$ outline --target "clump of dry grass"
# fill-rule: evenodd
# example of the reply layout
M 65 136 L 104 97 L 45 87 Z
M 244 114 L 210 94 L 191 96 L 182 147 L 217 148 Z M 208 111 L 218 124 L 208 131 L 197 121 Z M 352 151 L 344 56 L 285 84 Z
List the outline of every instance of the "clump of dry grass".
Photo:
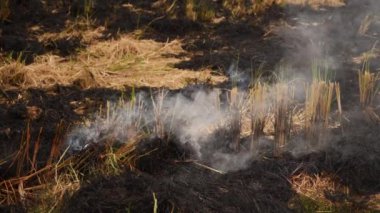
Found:
M 292 187 L 297 193 L 297 209 L 302 209 L 307 212 L 312 211 L 312 212 L 317 211 L 331 210 L 334 205 L 334 203 L 330 200 L 335 198 L 335 202 L 340 203 L 338 210 L 345 212 L 350 209 L 352 209 L 346 201 L 350 196 L 350 191 L 348 187 L 340 184 L 339 178 L 331 174 L 327 174 L 325 173 L 312 175 L 301 173 L 291 177 L 290 182 L 291 180 Z
M 188 18 L 193 21 L 211 21 L 214 17 L 215 19 L 215 9 L 213 6 L 212 2 L 199 0 L 186 0 L 185 5 L 185 10 L 187 18 Z
M 53 56 L 49 55 L 49 56 L 40 57 L 41 62 L 31 65 L 27 65 L 22 62 L 18 60 L 10 60 L 8 61 L 0 67 L 0 82 L 3 87 L 10 88 L 21 88 L 23 89 L 33 87 L 47 87 L 52 86 L 56 84 L 67 84 L 72 81 L 73 73 L 76 70 L 70 70 L 70 72 L 61 72 L 60 68 L 56 66 L 57 65 L 51 62 L 55 61 Z
M 378 73 L 374 73 L 370 72 L 369 63 L 367 59 L 366 59 L 363 65 L 363 66 L 362 70 L 358 71 L 358 75 L 359 91 L 360 106 L 362 107 L 364 114 L 367 120 L 372 121 L 376 123 L 380 122 L 380 118 L 378 114 L 374 108 L 373 107 L 373 102 L 380 88 L 379 79 L 380 81 L 380 74 Z
M 1 67 L 0 70 L 0 79 L 1 85 L 5 86 L 16 87 L 21 87 L 25 85 L 26 84 L 34 84 L 37 82 L 34 82 L 32 75 L 31 77 L 32 73 L 23 65 L 18 63 L 13 63 Z
M 168 92 L 163 90 L 159 92 L 159 94 L 155 97 L 151 96 L 153 106 L 154 120 L 154 131 L 155 135 L 161 138 L 164 138 L 166 134 L 164 120 L 166 120 L 166 116 L 164 114 L 164 108 L 163 110 L 164 105 L 164 101 L 166 96 Z
M 320 7 L 339 7 L 344 6 L 346 2 L 343 0 L 280 0 L 278 1 L 284 4 L 297 5 L 305 6 L 309 6 L 314 9 L 318 9 Z
M 234 87 L 230 90 L 229 95 L 229 103 L 231 115 L 230 116 L 230 123 L 231 127 L 229 132 L 232 136 L 233 137 L 232 142 L 234 145 L 236 151 L 240 151 L 240 140 L 242 124 L 242 115 L 241 106 L 242 108 L 241 102 L 241 98 L 237 87 Z
M 321 122 L 326 129 L 329 124 L 329 118 L 331 110 L 333 99 L 335 97 L 337 101 L 339 111 L 341 115 L 340 89 L 339 83 L 327 82 L 320 80 L 314 80 L 311 84 L 307 85 L 306 91 L 305 110 L 306 121 L 305 126 L 307 132 L 311 131 L 314 124 Z
M 37 164 L 37 156 L 41 147 L 40 144 L 42 129 L 40 129 L 40 133 L 35 141 L 31 139 L 30 126 L 28 124 L 22 138 L 19 150 L 14 154 L 9 162 L 5 175 L 10 176 L 10 178 L 1 181 L 0 184 L 0 205 L 12 205 L 22 203 L 26 204 L 28 200 L 33 199 L 40 192 L 46 189 L 47 185 L 50 184 L 51 177 L 54 177 L 57 171 L 61 169 L 63 165 L 62 157 L 58 157 L 61 153 L 58 151 L 61 144 L 57 142 L 62 138 L 62 134 L 64 127 L 59 123 L 57 127 L 57 132 L 54 138 L 54 141 L 51 148 L 50 156 L 45 165 L 41 166 Z M 30 150 L 32 150 L 32 155 L 30 155 Z M 54 160 L 54 165 L 52 162 Z
M 246 15 L 250 15 L 254 14 L 255 15 L 263 12 L 271 6 L 276 3 L 282 4 L 281 3 L 281 1 L 277 0 L 257 0 L 253 1 L 239 0 L 223 0 L 223 5 L 225 9 L 229 10 L 234 17 L 240 17 Z
M 379 88 L 379 84 L 380 76 L 379 74 L 371 73 L 369 69 L 369 66 L 368 61 L 364 63 L 363 68 L 363 69 L 358 72 L 359 90 L 360 103 L 361 107 L 365 108 L 371 106 L 373 102 L 373 100 Z
M 298 210 L 302 212 L 370 212 L 378 210 L 379 196 L 377 195 L 366 196 L 365 200 L 348 186 L 343 184 L 342 178 L 334 174 L 323 172 L 319 174 L 309 174 L 302 172 L 294 175 L 290 179 L 293 190 L 298 194 L 289 203 L 290 208 Z
M 291 177 L 292 187 L 296 192 L 305 196 L 318 200 L 325 200 L 327 201 L 323 193 L 327 191 L 334 192 L 338 191 L 346 193 L 344 194 L 349 194 L 349 187 L 337 184 L 337 177 L 323 173 L 322 174 L 310 175 L 304 173 L 300 173 Z
M 182 59 L 175 57 L 167 57 L 167 55 L 175 55 L 184 51 L 181 46 L 181 42 L 177 40 L 167 43 L 162 43 L 151 40 L 137 40 L 129 36 L 125 36 L 117 40 L 106 41 L 93 44 L 86 48 L 78 52 L 78 55 L 69 59 L 49 54 L 36 57 L 35 62 L 27 65 L 17 60 L 10 60 L 0 67 L 0 81 L 2 86 L 7 87 L 25 88 L 36 87 L 44 88 L 53 86 L 57 84 L 66 85 L 74 84 L 79 86 L 84 89 L 91 87 L 97 86 L 109 88 L 140 87 L 146 86 L 153 87 L 165 87 L 173 89 L 178 89 L 193 83 L 197 83 L 206 82 L 212 84 L 217 84 L 226 81 L 226 77 L 222 76 L 213 75 L 210 69 L 197 72 L 175 68 L 173 64 L 179 63 Z
M 305 137 L 314 142 L 318 142 L 329 126 L 330 117 L 333 101 L 335 98 L 339 114 L 341 117 L 342 112 L 340 96 L 340 87 L 339 83 L 330 81 L 331 73 L 327 70 L 322 71 L 317 63 L 314 63 L 312 68 L 313 76 L 312 82 L 306 84 L 305 93 L 305 102 L 304 106 L 305 122 Z
M 63 207 L 65 199 L 71 195 L 80 188 L 82 182 L 87 178 L 86 174 L 107 176 L 121 173 L 122 169 L 127 168 L 134 170 L 137 159 L 142 156 L 136 155 L 135 150 L 137 144 L 140 140 L 141 135 L 131 138 L 128 142 L 116 147 L 112 138 L 105 142 L 103 147 L 93 146 L 83 151 L 78 155 L 67 155 L 69 147 L 64 150 L 62 150 L 64 134 L 67 129 L 60 122 L 57 127 L 48 158 L 45 164 L 41 164 L 38 154 L 41 148 L 41 140 L 42 128 L 36 140 L 31 137 L 29 124 L 23 136 L 19 150 L 8 159 L 4 164 L 8 165 L 6 172 L 6 179 L 0 181 L 0 205 L 20 205 L 24 208 L 33 209 L 38 212 L 45 212 L 58 211 Z
M 249 91 L 249 109 L 251 124 L 250 123 L 251 133 L 251 149 L 257 146 L 258 139 L 264 134 L 264 130 L 269 111 L 268 97 L 269 93 L 269 87 L 267 84 L 257 81 Z
M 287 83 L 280 82 L 274 85 L 274 101 L 273 105 L 274 115 L 274 129 L 275 143 L 274 154 L 277 156 L 281 155 L 290 136 L 291 131 L 293 123 L 293 111 L 292 104 L 294 97 L 294 87 Z
M 59 123 L 56 128 L 49 154 L 44 156 L 43 165 L 39 154 L 41 149 L 44 148 L 41 144 L 41 137 L 43 130 L 41 127 L 38 137 L 34 140 L 31 135 L 31 130 L 28 124 L 22 138 L 19 150 L 8 158 L 0 161 L 3 165 L 7 165 L 5 177 L 10 177 L 0 181 L 0 205 L 21 205 L 30 209 L 40 212 L 58 211 L 64 204 L 65 199 L 79 189 L 83 181 L 90 176 L 107 176 L 119 174 L 125 167 L 134 171 L 137 159 L 141 157 L 135 153 L 136 146 L 142 137 L 141 131 L 134 134 L 130 134 L 128 141 L 124 141 L 120 144 L 116 144 L 116 139 L 111 136 L 103 141 L 100 146 L 92 146 L 82 151 L 77 155 L 68 155 L 68 151 L 71 147 L 64 143 L 65 134 L 67 130 L 63 123 Z M 126 110 L 135 111 L 141 110 L 141 103 L 132 96 L 131 100 L 128 104 L 118 103 L 128 108 Z M 105 116 L 105 123 L 114 116 L 110 104 L 107 104 L 106 109 L 99 112 L 99 116 Z M 141 128 L 141 120 L 138 116 L 131 124 L 132 128 Z M 130 131 L 128 126 L 124 131 Z

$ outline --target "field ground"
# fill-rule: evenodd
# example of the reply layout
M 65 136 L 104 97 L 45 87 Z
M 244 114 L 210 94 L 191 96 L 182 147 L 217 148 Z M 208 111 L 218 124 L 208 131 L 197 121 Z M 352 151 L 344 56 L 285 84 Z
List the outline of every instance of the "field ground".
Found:
M 12 8 L 9 18 L 0 23 L 0 149 L 0 210 L 7 212 L 105 212 L 109 211 L 158 212 L 380 212 L 380 137 L 378 133 L 380 121 L 380 100 L 378 90 L 374 90 L 373 101 L 364 107 L 360 105 L 358 71 L 370 60 L 369 69 L 376 74 L 380 71 L 380 50 L 377 43 L 380 38 L 380 18 L 376 11 L 380 6 L 374 0 L 318 0 L 302 1 L 290 0 L 265 5 L 252 11 L 228 9 L 220 5 L 222 1 L 212 1 L 212 15 L 195 15 L 174 1 L 113 1 L 109 4 L 98 3 L 85 13 L 80 1 L 73 1 L 70 10 L 64 2 L 39 4 L 30 9 L 31 0 Z M 334 73 L 334 80 L 340 83 L 341 110 L 331 110 L 332 127 L 328 131 L 330 145 L 305 153 L 284 152 L 281 156 L 260 153 L 242 169 L 229 172 L 211 166 L 207 160 L 195 159 L 192 150 L 165 134 L 159 135 L 155 126 L 155 137 L 139 135 L 128 145 L 116 146 L 92 146 L 77 153 L 66 154 L 65 147 L 68 134 L 84 123 L 92 122 L 96 113 L 109 110 L 109 103 L 119 102 L 122 98 L 134 100 L 137 93 L 158 94 L 166 88 L 170 95 L 194 93 L 218 88 L 229 94 L 232 103 L 234 87 L 248 91 L 251 76 L 259 76 L 274 85 L 274 76 L 288 76 L 310 80 L 313 61 L 317 58 L 324 59 Z M 274 126 L 265 131 L 265 138 L 275 138 Z M 242 149 L 250 142 L 250 137 L 242 134 Z M 112 138 L 102 140 L 107 144 Z

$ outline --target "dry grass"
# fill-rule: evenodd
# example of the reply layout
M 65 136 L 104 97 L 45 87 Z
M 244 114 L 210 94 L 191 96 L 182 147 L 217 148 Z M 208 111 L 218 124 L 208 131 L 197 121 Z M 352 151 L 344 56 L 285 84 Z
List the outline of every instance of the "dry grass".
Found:
M 374 105 L 373 103 L 378 92 L 380 87 L 379 81 L 380 79 L 380 74 L 370 72 L 369 67 L 368 61 L 366 61 L 363 66 L 362 70 L 358 72 L 359 97 L 360 101 L 360 106 L 362 107 L 366 120 L 378 123 L 380 122 L 380 117 L 376 111 L 373 106 Z
M 58 84 L 69 85 L 74 84 L 83 88 L 95 87 L 118 88 L 127 86 L 134 87 L 166 87 L 172 89 L 178 89 L 192 83 L 200 83 L 219 84 L 227 79 L 223 76 L 215 76 L 207 69 L 197 72 L 175 68 L 174 64 L 187 60 L 187 58 L 177 56 L 184 52 L 180 39 L 162 43 L 151 40 L 138 40 L 130 36 L 121 36 L 121 39 L 99 42 L 92 42 L 97 34 L 83 36 L 88 39 L 89 46 L 79 51 L 75 57 L 68 59 L 53 55 L 45 55 L 38 57 L 36 63 L 27 65 L 19 61 L 8 61 L 0 67 L 0 83 L 2 87 L 11 88 L 49 87 Z M 35 199 L 39 199 L 41 206 L 36 211 L 45 212 L 59 209 L 66 196 L 78 190 L 85 178 L 83 174 L 108 176 L 119 174 L 123 168 L 136 169 L 136 161 L 141 157 L 136 154 L 136 146 L 145 135 L 153 133 L 160 138 L 165 138 L 171 130 L 165 128 L 165 119 L 170 119 L 163 108 L 166 94 L 163 90 L 158 96 L 152 96 L 154 122 L 151 128 L 147 131 L 140 116 L 124 131 L 131 131 L 133 136 L 116 148 L 114 138 L 108 138 L 100 149 L 93 147 L 82 151 L 80 155 L 67 157 L 66 150 L 61 150 L 65 129 L 61 124 L 57 126 L 56 132 L 46 164 L 38 165 L 38 157 L 41 146 L 40 136 L 34 140 L 31 138 L 29 125 L 24 133 L 19 150 L 7 159 L 0 159 L 0 165 L 10 164 L 10 168 L 14 169 L 12 177 L 0 182 L 0 205 L 24 204 L 29 205 Z M 255 148 L 260 137 L 268 133 L 263 130 L 273 116 L 273 133 L 275 140 L 274 155 L 281 156 L 293 130 L 294 111 L 294 88 L 291 84 L 280 82 L 271 86 L 265 83 L 257 82 L 251 88 L 247 97 L 234 86 L 228 93 L 228 103 L 230 115 L 222 121 L 229 124 L 228 134 L 232 135 L 232 142 L 237 152 L 241 150 L 241 140 L 244 118 L 248 116 L 250 124 L 251 150 Z M 321 133 L 315 126 L 321 124 L 325 130 L 329 127 L 329 121 L 334 98 L 336 98 L 339 113 L 342 113 L 339 83 L 319 79 L 306 86 L 305 117 L 305 130 L 310 138 Z M 349 194 L 347 187 L 337 184 L 335 177 L 323 174 L 313 176 L 301 174 L 291 178 L 294 189 L 297 193 L 316 200 L 322 200 L 330 205 L 323 192 L 329 191 Z M 363 107 L 370 106 L 376 93 L 379 76 L 364 69 L 359 74 L 360 103 Z M 186 0 L 186 15 L 194 21 L 211 21 L 215 16 L 215 10 L 204 1 Z M 232 11 L 234 16 L 261 12 L 275 1 L 263 1 L 250 7 L 240 0 L 224 0 L 224 6 Z M 284 3 L 327 5 L 339 5 L 343 2 L 338 0 L 325 1 L 285 0 Z M 69 30 L 58 35 L 54 33 L 44 35 L 39 39 L 55 41 L 66 37 L 70 34 L 80 37 L 80 32 Z M 142 104 L 132 96 L 127 111 L 142 113 Z M 98 113 L 109 121 L 115 111 L 107 104 L 106 109 Z M 4 19 L 9 15 L 4 9 L 6 0 L 0 1 L 0 19 Z M 88 0 L 84 13 L 90 16 L 92 2 Z M 368 21 L 365 21 L 360 32 L 366 33 Z M 215 104 L 220 111 L 221 103 L 218 95 Z M 124 102 L 119 104 L 125 106 Z
M 230 134 L 232 134 L 233 139 L 232 144 L 233 142 L 236 151 L 240 151 L 240 140 L 242 124 L 242 116 L 243 112 L 241 111 L 242 109 L 241 98 L 237 87 L 233 87 L 230 92 L 229 97 L 229 101 L 231 116 L 230 121 L 231 125 Z
M 167 116 L 163 115 L 164 113 L 163 106 L 164 108 L 164 101 L 167 94 L 167 91 L 161 90 L 159 93 L 156 97 L 151 96 L 153 106 L 154 120 L 155 120 L 154 131 L 155 135 L 161 138 L 165 138 L 166 133 L 164 123 L 164 121 Z
M 301 173 L 291 177 L 290 182 L 291 180 L 292 187 L 297 194 L 296 202 L 293 204 L 291 200 L 290 206 L 305 212 L 370 212 L 379 210 L 379 195 L 372 195 L 365 198 L 355 195 L 355 192 L 351 192 L 348 186 L 343 185 L 339 178 L 333 174 L 324 173 L 311 175 L 303 173 Z
M 141 116 L 137 116 L 129 126 L 125 127 L 125 131 L 133 131 L 132 137 L 115 147 L 116 139 L 111 136 L 100 142 L 101 146 L 90 146 L 82 151 L 80 155 L 72 156 L 66 156 L 66 150 L 60 149 L 65 130 L 64 126 L 58 125 L 46 165 L 38 167 L 36 163 L 40 147 L 40 141 L 39 136 L 35 141 L 31 138 L 28 126 L 26 130 L 19 151 L 12 156 L 11 165 L 15 172 L 12 178 L 0 182 L 0 204 L 8 205 L 22 203 L 26 206 L 34 197 L 43 203 L 37 207 L 42 211 L 58 210 L 63 203 L 65 198 L 80 188 L 81 184 L 86 178 L 84 174 L 91 176 L 110 176 L 119 174 L 125 168 L 136 171 L 136 162 L 143 156 L 136 153 L 136 148 L 142 138 L 149 137 L 152 133 L 163 139 L 170 134 L 171 128 L 165 125 L 172 115 L 164 109 L 166 93 L 162 91 L 156 96 L 151 96 L 154 120 L 149 124 L 145 124 Z M 294 86 L 288 82 L 278 82 L 270 86 L 264 83 L 256 82 L 247 95 L 236 87 L 227 92 L 227 110 L 231 114 L 220 122 L 227 123 L 228 129 L 227 134 L 231 134 L 234 147 L 238 153 L 241 148 L 241 136 L 244 117 L 250 117 L 251 137 L 257 138 L 265 134 L 263 129 L 271 117 L 273 117 L 273 133 L 275 140 L 274 156 L 282 156 L 293 129 L 294 111 Z M 339 84 L 322 81 L 315 81 L 307 87 L 306 100 L 304 111 L 307 116 L 305 127 L 320 122 L 328 129 L 328 121 L 334 96 L 339 100 L 340 95 Z M 326 190 L 332 196 L 345 192 L 344 196 L 349 195 L 345 186 L 337 185 L 335 176 L 321 175 L 311 176 L 303 174 L 292 177 L 291 181 L 294 189 L 298 194 L 315 201 L 322 202 L 321 206 L 330 207 L 334 205 L 326 198 Z M 144 104 L 137 100 L 133 92 L 128 103 L 121 99 L 115 107 L 121 107 L 129 114 L 136 113 L 142 116 Z M 106 107 L 100 111 L 99 116 L 105 118 L 103 122 L 110 122 L 119 112 L 108 103 Z M 221 105 L 218 93 L 215 100 L 215 107 L 220 109 Z M 26 150 L 33 150 L 32 155 Z M 338 109 L 342 108 L 338 101 Z M 0 164 L 5 164 L 1 160 Z
M 75 58 L 67 59 L 52 55 L 44 55 L 38 58 L 35 63 L 28 65 L 23 64 L 16 61 L 4 64 L 1 68 L 0 81 L 4 87 L 11 88 L 49 87 L 56 84 L 69 85 L 75 83 L 85 88 L 91 87 L 122 88 L 126 86 L 133 87 L 166 87 L 172 89 L 178 89 L 193 83 L 202 83 L 218 84 L 225 81 L 226 77 L 211 75 L 212 71 L 207 69 L 197 72 L 175 68 L 173 65 L 187 59 L 174 57 L 183 51 L 179 40 L 175 40 L 169 43 L 162 43 L 149 40 L 138 40 L 125 36 L 118 40 L 101 42 L 91 45 L 86 49 L 82 50 Z M 174 55 L 169 58 L 168 55 Z
M 302 173 L 291 177 L 292 187 L 297 193 L 316 200 L 324 200 L 328 202 L 325 197 L 325 191 L 336 192 L 340 192 L 345 194 L 349 194 L 349 188 L 337 183 L 337 178 L 331 175 L 325 174 L 310 175 Z
M 308 84 L 306 89 L 305 112 L 305 129 L 306 137 L 311 140 L 315 142 L 319 141 L 321 139 L 321 135 L 328 129 L 330 116 L 332 105 L 334 98 L 336 99 L 339 113 L 340 116 L 342 113 L 340 97 L 340 90 L 339 83 L 328 82 L 321 80 L 314 80 L 309 86 Z
M 28 124 L 22 138 L 21 144 L 19 149 L 16 153 L 12 155 L 12 159 L 9 161 L 7 173 L 13 173 L 9 179 L 3 180 L 0 183 L 0 205 L 13 205 L 19 203 L 20 201 L 25 204 L 29 199 L 33 199 L 36 195 L 35 193 L 45 190 L 47 185 L 51 183 L 49 177 L 54 176 L 58 170 L 60 170 L 64 164 L 59 157 L 59 148 L 60 144 L 56 142 L 62 138 L 62 130 L 63 128 L 60 124 L 57 128 L 57 132 L 52 145 L 49 159 L 43 167 L 38 167 L 36 157 L 40 148 L 40 137 L 39 135 L 36 141 L 32 141 L 30 133 L 30 126 Z M 34 143 L 33 150 L 33 156 L 30 156 L 30 151 L 32 143 Z M 52 164 L 52 160 L 55 160 L 56 164 Z
M 358 34 L 363 36 L 364 34 L 365 36 L 368 31 L 372 22 L 374 21 L 374 19 L 373 15 L 366 15 L 363 19 L 358 30 Z
M 255 15 L 259 14 L 263 12 L 271 6 L 276 3 L 281 4 L 282 0 L 266 0 L 254 1 L 248 2 L 244 0 L 223 0 L 223 4 L 224 8 L 230 11 L 234 18 L 235 17 L 240 17 L 246 15 Z
M 370 73 L 368 62 L 365 62 L 362 70 L 358 72 L 359 90 L 360 104 L 363 108 L 371 106 L 373 102 L 374 97 L 375 97 L 378 90 L 379 86 L 378 84 L 380 79 L 380 75 L 375 73 Z
M 340 87 L 339 83 L 330 81 L 333 77 L 333 73 L 331 73 L 326 65 L 322 68 L 323 63 L 317 60 L 313 62 L 312 71 L 312 83 L 306 83 L 305 94 L 304 114 L 305 120 L 305 137 L 313 143 L 318 143 L 323 137 L 321 136 L 325 135 L 327 129 L 329 128 L 331 112 L 334 100 L 336 100 L 337 107 L 340 119 L 342 115 L 342 112 Z
M 345 5 L 345 0 L 282 0 L 281 2 L 286 4 L 295 5 L 309 6 L 313 8 L 318 8 L 323 6 L 332 7 L 340 7 Z
M 292 105 L 294 97 L 294 87 L 287 83 L 277 83 L 274 87 L 275 94 L 274 95 L 275 99 L 273 104 L 274 116 L 274 127 L 275 145 L 274 154 L 279 157 L 283 152 L 286 144 L 290 136 L 291 131 L 293 123 L 293 110 Z
M 40 129 L 40 133 L 36 139 L 32 139 L 29 123 L 27 126 L 22 138 L 19 150 L 8 158 L 4 159 L 1 163 L 7 165 L 6 174 L 9 178 L 0 181 L 0 205 L 20 205 L 34 211 L 41 212 L 45 212 L 58 211 L 64 204 L 65 199 L 70 196 L 80 188 L 82 182 L 89 176 L 108 176 L 118 174 L 126 167 L 134 171 L 136 161 L 140 156 L 136 155 L 135 150 L 136 145 L 141 139 L 141 134 L 136 134 L 132 136 L 125 142 L 115 148 L 115 143 L 114 138 L 107 138 L 103 145 L 99 147 L 94 146 L 82 151 L 79 155 L 68 155 L 68 151 L 70 147 L 65 148 L 64 140 L 67 129 L 61 122 L 56 127 L 55 135 L 51 144 L 50 153 L 42 166 L 39 151 L 43 148 L 40 141 L 43 129 Z M 140 110 L 140 102 L 132 102 L 125 105 L 130 110 Z M 110 111 L 110 105 L 99 114 L 106 116 L 106 123 L 112 115 Z M 140 128 L 141 120 L 136 119 L 133 124 L 136 128 Z
M 86 177 L 83 173 L 106 176 L 119 174 L 122 169 L 126 167 L 132 170 L 134 169 L 136 160 L 142 156 L 137 156 L 134 152 L 136 145 L 139 140 L 138 136 L 131 139 L 129 142 L 124 144 L 116 149 L 113 148 L 112 140 L 102 149 L 90 148 L 78 155 L 70 156 L 67 155 L 67 149 L 62 152 L 59 151 L 63 141 L 61 136 L 62 126 L 57 129 L 57 137 L 54 139 L 50 154 L 49 159 L 45 165 L 37 167 L 35 163 L 35 155 L 29 157 L 29 150 L 31 143 L 28 127 L 21 147 L 14 156 L 7 172 L 12 178 L 0 181 L 0 205 L 21 205 L 28 208 L 40 212 L 58 211 L 64 204 L 65 199 L 70 196 L 80 188 L 81 184 Z M 33 153 L 38 153 L 40 147 L 35 144 Z M 15 169 L 15 174 L 11 175 L 13 169 Z
M 187 18 L 188 18 L 193 21 L 211 21 L 214 17 L 215 19 L 215 9 L 212 3 L 208 1 L 196 0 L 186 0 L 185 5 L 185 10 Z
M 269 95 L 269 87 L 267 84 L 257 81 L 249 91 L 249 110 L 251 122 L 250 128 L 252 141 L 251 142 L 251 149 L 254 149 L 257 145 L 258 139 L 264 135 L 264 130 L 269 114 L 268 93 Z

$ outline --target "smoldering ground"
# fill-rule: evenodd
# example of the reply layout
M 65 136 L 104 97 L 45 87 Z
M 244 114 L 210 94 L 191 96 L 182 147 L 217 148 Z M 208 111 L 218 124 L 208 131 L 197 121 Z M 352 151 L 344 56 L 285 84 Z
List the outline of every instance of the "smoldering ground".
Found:
M 280 26 L 275 33 L 283 40 L 285 52 L 281 65 L 286 64 L 287 69 L 281 70 L 293 85 L 296 99 L 292 109 L 302 108 L 305 100 L 305 83 L 312 80 L 312 67 L 316 60 L 321 69 L 333 73 L 331 81 L 340 81 L 342 88 L 343 115 L 337 114 L 337 105 L 333 105 L 329 119 L 329 127 L 318 132 L 317 144 L 304 137 L 304 131 L 293 130 L 282 158 L 267 157 L 264 149 L 260 149 L 261 153 L 250 149 L 250 138 L 244 136 L 244 128 L 241 128 L 238 136 L 243 144 L 238 152 L 234 147 L 237 134 L 234 128 L 238 119 L 243 124 L 251 107 L 247 103 L 247 90 L 250 82 L 249 75 L 234 63 L 227 72 L 233 84 L 240 86 L 241 93 L 234 102 L 231 97 L 232 86 L 226 92 L 222 89 L 186 89 L 176 94 L 161 92 L 155 95 L 140 93 L 133 102 L 110 108 L 110 112 L 97 117 L 86 126 L 79 127 L 72 132 L 67 141 L 70 146 L 84 149 L 94 143 L 102 143 L 110 137 L 121 143 L 126 143 L 140 131 L 153 136 L 147 142 L 155 142 L 170 138 L 170 145 L 184 148 L 191 153 L 190 158 L 220 171 L 229 172 L 223 175 L 208 169 L 204 170 L 188 161 L 162 163 L 168 169 L 163 169 L 151 176 L 144 173 L 138 175 L 128 172 L 122 178 L 114 177 L 110 180 L 101 179 L 79 192 L 75 198 L 72 206 L 82 206 L 80 197 L 86 197 L 86 208 L 110 206 L 124 207 L 130 205 L 126 200 L 134 204 L 133 208 L 151 211 L 145 203 L 152 203 L 152 191 L 157 193 L 159 206 L 165 211 L 176 205 L 181 209 L 192 209 L 196 211 L 214 211 L 222 209 L 226 212 L 247 211 L 259 212 L 267 208 L 268 212 L 289 211 L 287 204 L 291 193 L 288 183 L 288 177 L 302 173 L 317 175 L 324 172 L 331 174 L 355 193 L 368 195 L 379 192 L 380 148 L 378 130 L 379 124 L 366 119 L 358 103 L 356 75 L 366 57 L 371 61 L 371 71 L 379 70 L 379 66 L 376 62 L 378 47 L 376 43 L 379 37 L 379 22 L 377 13 L 380 1 L 347 1 L 345 5 L 335 8 L 308 8 L 300 10 L 290 6 L 285 9 L 289 14 L 288 27 Z M 274 105 L 275 83 L 270 88 L 264 103 L 254 103 L 255 108 L 270 108 Z M 274 144 L 273 132 L 269 132 L 257 140 L 262 146 L 272 149 Z M 124 194 L 114 195 L 115 199 L 107 199 L 107 192 L 122 187 L 128 188 Z M 156 162 L 168 155 L 165 151 L 158 158 L 152 157 L 149 162 Z M 101 195 L 99 198 L 87 199 L 91 194 Z M 302 117 L 298 128 L 304 128 Z M 294 118 L 294 126 L 297 126 L 297 118 Z M 354 202 L 361 209 L 366 208 Z M 152 163 L 159 168 L 163 165 Z
M 231 133 L 231 124 L 234 119 L 242 121 L 243 117 L 233 118 L 233 116 L 244 116 L 240 112 L 236 114 L 229 104 L 220 102 L 221 91 L 216 89 L 208 92 L 202 90 L 190 92 L 185 92 L 170 97 L 150 97 L 146 94 L 138 94 L 137 100 L 141 105 L 128 109 L 124 106 L 120 107 L 112 107 L 111 111 L 107 118 L 98 118 L 87 126 L 80 127 L 70 134 L 68 142 L 73 149 L 82 149 L 89 144 L 101 142 L 110 137 L 120 142 L 124 142 L 133 137 L 140 131 L 149 129 L 157 136 L 170 135 L 177 139 L 179 143 L 185 146 L 190 146 L 196 159 L 214 159 L 212 165 L 224 170 L 244 168 L 253 158 L 252 152 L 232 154 L 225 151 L 231 148 L 236 133 Z M 285 64 L 287 68 L 279 70 L 280 74 L 289 78 L 311 80 L 313 63 L 317 62 L 321 69 L 331 73 L 331 80 L 339 80 L 344 87 L 352 87 L 351 82 L 345 82 L 357 73 L 365 59 L 365 54 L 369 55 L 367 60 L 376 61 L 378 49 L 376 43 L 380 33 L 380 18 L 376 12 L 380 10 L 380 2 L 370 0 L 364 1 L 350 0 L 343 5 L 333 9 L 324 7 L 315 8 L 297 9 L 293 6 L 289 6 L 284 9 L 289 15 L 289 25 L 278 27 L 275 33 L 283 39 L 285 53 L 280 65 Z M 336 134 L 326 134 L 330 135 L 323 140 L 331 143 L 324 143 L 312 148 L 302 139 L 296 139 L 292 142 L 288 151 L 299 154 L 305 154 L 332 146 L 343 137 Z M 231 66 L 227 72 L 232 81 L 246 89 L 250 82 L 250 76 L 245 71 L 239 70 L 237 62 L 233 62 Z M 353 95 L 348 92 L 342 95 L 346 113 L 353 112 L 352 107 Z M 296 96 L 302 100 L 305 93 L 305 87 L 298 83 L 295 88 Z M 238 111 L 245 111 L 244 92 L 240 97 L 240 105 Z M 370 65 L 376 70 L 378 65 L 374 62 Z M 263 143 L 269 143 L 267 139 L 262 139 Z M 273 103 L 263 103 L 268 107 Z
M 128 140 L 143 132 L 151 134 L 151 137 L 171 138 L 173 140 L 177 141 L 179 145 L 186 147 L 191 148 L 192 158 L 203 160 L 207 159 L 213 165 L 224 171 L 235 170 L 244 168 L 253 155 L 245 149 L 244 153 L 233 154 L 233 137 L 240 137 L 240 132 L 235 133 L 231 132 L 232 119 L 242 119 L 233 117 L 230 115 L 236 115 L 235 111 L 240 109 L 232 109 L 230 105 L 221 102 L 222 93 L 220 89 L 212 89 L 208 91 L 200 89 L 196 91 L 187 91 L 173 95 L 170 95 L 163 91 L 158 92 L 158 94 L 150 96 L 145 93 L 139 93 L 135 101 L 122 104 L 118 103 L 110 105 L 109 113 L 105 115 L 95 117 L 94 121 L 77 128 L 68 136 L 67 143 L 71 150 L 75 152 L 84 149 L 91 144 L 102 143 L 111 138 L 119 143 L 127 143 Z M 240 96 L 239 101 L 243 102 Z

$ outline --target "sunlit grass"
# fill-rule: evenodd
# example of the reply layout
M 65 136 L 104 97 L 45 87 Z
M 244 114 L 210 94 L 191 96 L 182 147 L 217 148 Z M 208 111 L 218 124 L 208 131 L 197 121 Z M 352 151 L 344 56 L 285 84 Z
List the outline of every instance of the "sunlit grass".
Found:
M 374 73 L 370 72 L 369 66 L 369 62 L 367 61 L 366 61 L 363 66 L 362 70 L 359 71 L 358 74 L 359 91 L 360 103 L 363 108 L 370 106 L 373 102 L 375 96 L 379 89 L 379 82 L 380 78 L 379 74 Z
M 215 9 L 212 4 L 212 2 L 199 0 L 186 0 L 185 6 L 186 14 L 187 18 L 188 18 L 193 21 L 211 21 L 215 16 Z

